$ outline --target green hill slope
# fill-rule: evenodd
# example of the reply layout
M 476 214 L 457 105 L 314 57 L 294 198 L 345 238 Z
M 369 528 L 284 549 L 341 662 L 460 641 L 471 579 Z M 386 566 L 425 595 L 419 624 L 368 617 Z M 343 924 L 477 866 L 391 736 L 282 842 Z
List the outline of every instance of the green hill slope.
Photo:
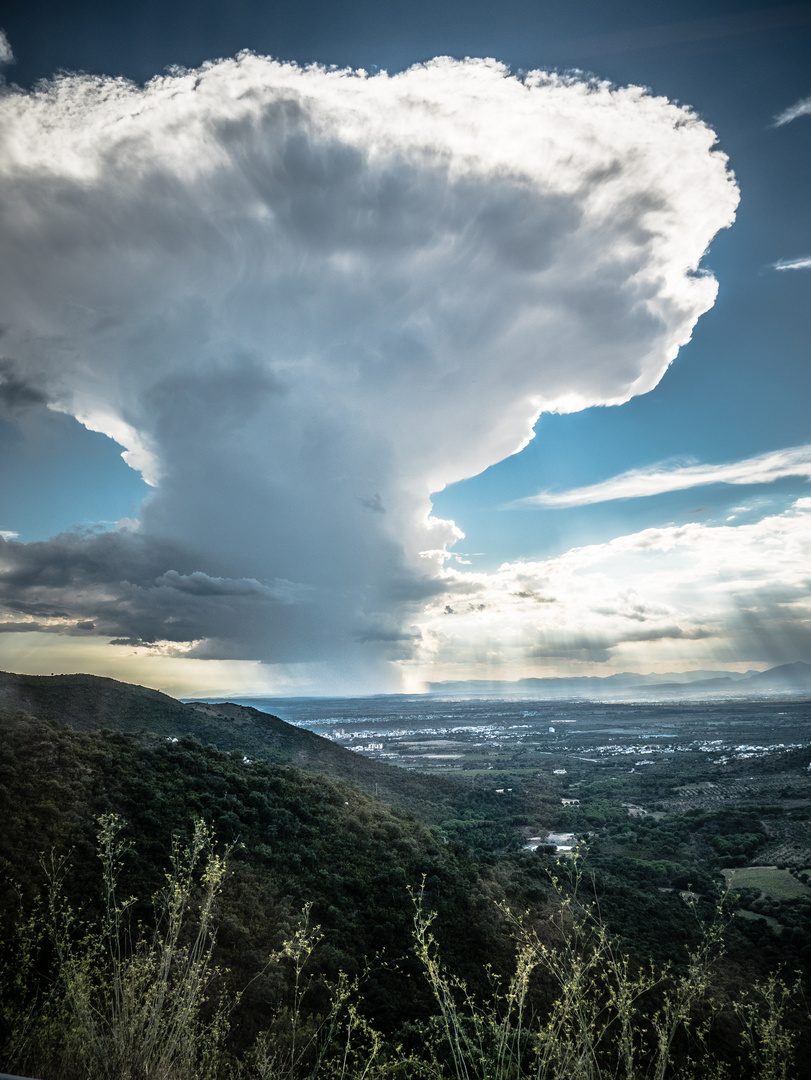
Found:
M 192 737 L 204 745 L 277 764 L 291 765 L 339 779 L 425 820 L 437 824 L 470 805 L 471 788 L 450 778 L 430 777 L 364 758 L 308 730 L 297 728 L 274 716 L 249 707 L 232 704 L 183 703 L 158 691 L 93 675 L 32 676 L 0 672 L 0 709 L 25 711 L 34 716 L 86 732 L 104 728 L 137 736 L 152 734 L 166 738 Z M 491 812 L 504 817 L 503 807 L 493 798 L 485 799 Z M 474 801 L 481 805 L 482 793 L 475 793 Z
M 99 869 L 94 850 L 98 817 L 109 812 L 122 816 L 134 845 L 122 869 L 121 894 L 146 898 L 161 887 L 172 835 L 189 836 L 196 818 L 211 824 L 220 844 L 230 846 L 232 871 L 220 907 L 219 961 L 232 971 L 236 986 L 250 983 L 266 965 L 268 956 L 291 934 L 305 902 L 325 935 L 314 970 L 335 979 L 339 971 L 357 973 L 367 962 L 376 965 L 366 986 L 379 1018 L 395 1026 L 399 1019 L 397 980 L 381 958 L 406 957 L 410 950 L 413 909 L 407 890 L 425 881 L 427 899 L 440 913 L 446 951 L 465 975 L 474 978 L 500 951 L 493 899 L 499 888 L 484 881 L 464 852 L 444 843 L 440 833 L 400 810 L 329 777 L 224 752 L 181 735 L 176 743 L 161 736 L 138 737 L 111 731 L 77 732 L 66 725 L 0 709 L 0 869 L 18 883 L 29 902 L 45 881 L 41 852 L 72 852 L 66 885 L 75 902 L 86 909 L 98 892 Z M 245 1014 L 268 1009 L 273 990 L 264 976 L 252 983 Z M 0 888 L 0 912 L 13 910 L 15 890 L 6 884 Z

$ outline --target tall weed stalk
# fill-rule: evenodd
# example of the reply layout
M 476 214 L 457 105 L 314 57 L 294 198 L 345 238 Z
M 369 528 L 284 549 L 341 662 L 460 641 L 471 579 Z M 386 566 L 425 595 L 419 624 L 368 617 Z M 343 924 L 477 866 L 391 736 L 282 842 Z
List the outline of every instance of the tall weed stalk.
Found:
M 14 881 L 8 881 L 9 903 L 3 913 L 6 932 L 8 936 L 0 953 L 0 1045 L 3 1054 L 2 1067 L 22 1071 L 32 1059 L 43 1036 L 44 1005 L 47 998 L 42 989 L 38 963 L 46 936 L 42 897 L 38 898 L 29 912 L 25 911 L 22 891 Z
M 214 851 L 211 830 L 198 820 L 188 845 L 174 837 L 165 885 L 153 899 L 155 917 L 152 929 L 131 923 L 135 898 L 118 896 L 118 878 L 129 844 L 122 836 L 122 822 L 113 814 L 99 818 L 98 849 L 102 870 L 104 908 L 100 926 L 82 923 L 65 896 L 63 885 L 64 867 L 51 866 L 47 921 L 56 956 L 57 979 L 52 998 L 58 1001 L 65 1023 L 61 1056 L 69 1074 L 100 1080 L 213 1080 L 220 1068 L 228 1012 L 223 998 L 210 1002 L 211 989 L 219 974 L 211 961 L 215 937 L 213 921 L 215 902 L 226 872 L 225 858 Z
M 723 919 L 719 910 L 681 972 L 635 964 L 614 945 L 595 908 L 578 900 L 580 880 L 575 868 L 573 890 L 566 892 L 558 881 L 559 904 L 542 939 L 536 929 L 502 909 L 516 936 L 515 971 L 505 985 L 495 979 L 492 999 L 483 1003 L 476 1001 L 464 984 L 443 969 L 431 928 L 435 916 L 424 908 L 422 891 L 413 895 L 415 950 L 436 1002 L 435 1039 L 429 1046 L 432 1074 L 470 1080 L 664 1080 L 673 1076 L 719 1078 L 725 1074 L 710 1052 L 709 1039 L 712 1023 L 722 1007 L 712 992 L 711 971 L 723 947 Z M 767 1006 L 761 1017 L 746 1000 L 738 1004 L 739 1019 L 752 1045 L 769 1049 L 760 1076 L 772 1080 L 789 1080 L 792 1043 L 781 1027 L 781 982 L 766 987 Z
M 328 1080 L 364 1080 L 377 1065 L 384 1039 L 359 1009 L 359 982 L 340 972 L 337 982 L 329 988 L 329 1003 L 324 1014 L 305 1013 L 304 1005 L 313 977 L 305 970 L 322 937 L 320 925 L 310 925 L 311 903 L 304 907 L 299 927 L 270 960 L 287 964 L 289 971 L 290 993 L 289 1003 L 279 1011 L 269 1029 L 260 1033 L 248 1057 L 248 1075 L 257 1080 L 315 1080 L 316 1076 Z

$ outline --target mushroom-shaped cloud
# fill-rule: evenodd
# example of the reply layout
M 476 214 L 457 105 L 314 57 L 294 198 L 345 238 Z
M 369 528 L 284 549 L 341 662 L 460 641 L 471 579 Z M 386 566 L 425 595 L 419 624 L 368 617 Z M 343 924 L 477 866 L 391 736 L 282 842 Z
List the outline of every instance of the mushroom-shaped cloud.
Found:
M 495 61 L 438 59 L 394 76 L 291 65 L 248 53 L 138 85 L 112 78 L 65 75 L 28 93 L 5 87 L 0 100 L 0 320 L 6 376 L 123 445 L 126 460 L 157 488 L 143 508 L 140 531 L 121 534 L 97 562 L 97 588 L 66 577 L 39 598 L 121 638 L 194 641 L 195 654 L 280 660 L 340 657 L 343 664 L 407 649 L 410 605 L 438 589 L 437 564 L 419 553 L 443 548 L 458 534 L 452 524 L 430 520 L 430 493 L 512 454 L 527 442 L 540 412 L 622 402 L 654 387 L 716 295 L 716 282 L 698 266 L 714 234 L 733 220 L 738 192 L 711 130 L 690 111 L 640 89 L 536 72 L 517 78 Z M 179 589 L 198 573 L 213 581 L 254 582 L 250 588 Z M 99 538 L 59 545 L 77 565 Z

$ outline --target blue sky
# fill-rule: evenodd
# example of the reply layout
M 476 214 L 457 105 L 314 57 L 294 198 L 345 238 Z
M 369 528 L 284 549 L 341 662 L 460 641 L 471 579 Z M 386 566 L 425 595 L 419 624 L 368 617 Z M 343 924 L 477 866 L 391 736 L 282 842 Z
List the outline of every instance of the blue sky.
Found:
M 2 253 L 13 301 L 3 310 L 0 504 L 6 563 L 0 666 L 16 670 L 92 670 L 181 692 L 358 692 L 417 687 L 428 679 L 762 667 L 809 658 L 809 342 L 811 109 L 795 106 L 810 97 L 811 4 L 538 2 L 345 4 L 173 3 L 59 5 L 31 0 L 7 7 L 6 126 L 15 153 Z M 429 145 L 477 162 L 462 186 L 421 163 L 424 117 L 401 99 L 369 105 L 369 138 L 343 127 L 361 84 L 309 83 L 316 106 L 299 133 L 278 126 L 279 96 L 300 94 L 299 83 L 260 64 L 211 67 L 243 50 L 298 65 L 321 64 L 391 75 L 437 57 L 494 57 L 507 70 L 437 67 L 412 85 L 455 118 Z M 592 77 L 686 106 L 717 136 L 686 142 L 673 104 L 649 105 L 613 91 L 578 98 L 575 83 Z M 648 316 L 618 300 L 628 244 L 639 244 Z M 400 163 L 384 175 L 351 171 L 378 155 L 389 134 L 374 110 L 390 109 Z M 515 78 L 534 70 L 563 74 L 566 92 L 539 83 L 522 127 Z M 242 101 L 275 77 L 283 87 L 263 113 L 225 116 L 223 95 Z M 224 134 L 226 122 L 258 127 L 264 139 L 291 138 L 282 175 L 253 136 Z M 293 205 L 293 224 L 283 242 L 251 219 L 258 190 L 273 215 Z M 617 207 L 589 232 L 569 224 L 608 192 Z M 661 207 L 666 250 L 633 231 L 650 207 Z M 497 174 L 487 163 L 487 130 L 512 132 Z M 688 284 L 708 272 L 717 282 L 716 298 L 688 300 Z M 600 178 L 611 147 L 626 191 Z M 374 206 L 358 212 L 353 186 L 375 187 Z M 682 278 L 665 305 L 659 285 L 680 266 Z M 526 447 L 528 412 L 530 398 L 543 410 Z M 613 226 L 625 206 L 638 206 L 639 222 Z M 555 147 L 547 163 L 536 142 L 534 124 Z M 137 89 L 175 64 L 160 91 Z M 56 86 L 35 88 L 58 72 L 80 72 Z M 195 81 L 211 92 L 212 107 L 200 106 Z M 431 245 L 448 235 L 446 266 Z M 119 143 L 115 117 L 136 127 Z M 609 128 L 601 150 L 596 108 Z M 33 135 L 48 129 L 47 154 Z

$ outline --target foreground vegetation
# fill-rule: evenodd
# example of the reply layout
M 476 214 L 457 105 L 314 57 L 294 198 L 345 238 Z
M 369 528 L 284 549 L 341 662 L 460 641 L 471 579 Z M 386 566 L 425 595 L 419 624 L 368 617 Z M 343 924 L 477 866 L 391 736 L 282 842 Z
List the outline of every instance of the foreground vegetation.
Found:
M 547 851 L 521 851 L 526 808 L 464 784 L 432 791 L 424 818 L 329 777 L 176 736 L 73 730 L 18 710 L 0 716 L 0 1069 L 54 1080 L 341 1079 L 390 1076 L 399 1080 L 560 1080 L 809 1076 L 807 889 L 786 871 L 735 880 L 742 854 L 759 841 L 764 814 L 711 810 L 627 820 L 596 791 L 571 809 L 550 803 L 550 813 L 579 814 L 593 835 L 590 850 L 572 864 Z M 736 891 L 718 907 L 724 865 Z M 732 917 L 737 903 L 748 918 Z
M 578 868 L 552 883 L 559 902 L 553 914 L 541 922 L 514 918 L 507 908 L 500 909 L 516 944 L 511 971 L 505 981 L 489 970 L 490 991 L 479 996 L 443 968 L 423 888 L 412 890 L 412 955 L 432 998 L 429 1014 L 412 1022 L 413 1048 L 387 1038 L 365 1009 L 359 981 L 340 973 L 336 981 L 321 986 L 323 1009 L 315 1012 L 307 999 L 313 991 L 310 962 L 321 941 L 320 928 L 310 924 L 308 906 L 292 936 L 266 962 L 283 976 L 267 1005 L 266 1024 L 246 1046 L 229 1038 L 245 989 L 234 991 L 214 961 L 217 904 L 227 872 L 227 854 L 217 850 L 210 829 L 198 820 L 187 843 L 173 839 L 164 883 L 152 899 L 151 919 L 136 921 L 137 898 L 120 895 L 119 874 L 132 848 L 116 815 L 103 815 L 98 821 L 97 850 L 101 866 L 98 915 L 87 919 L 65 896 L 66 862 L 53 857 L 45 865 L 47 884 L 39 903 L 8 921 L 0 983 L 4 1067 L 63 1080 L 211 1080 L 221 1077 L 289 1078 L 448 1077 L 458 1080 L 570 1080 L 745 1076 L 779 1080 L 801 1075 L 795 1060 L 806 1017 L 798 990 L 773 977 L 735 996 L 722 995 L 713 973 L 723 954 L 723 920 L 706 925 L 699 944 L 680 971 L 636 964 L 616 949 L 591 906 L 580 901 Z

